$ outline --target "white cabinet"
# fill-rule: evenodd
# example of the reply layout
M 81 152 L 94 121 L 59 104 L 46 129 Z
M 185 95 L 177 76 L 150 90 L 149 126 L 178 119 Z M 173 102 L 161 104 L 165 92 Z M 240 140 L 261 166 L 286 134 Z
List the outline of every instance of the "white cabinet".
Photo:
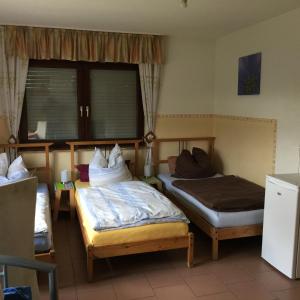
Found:
M 267 176 L 266 183 L 265 203 L 264 214 L 263 232 L 262 253 L 262 257 L 272 265 L 287 276 L 291 278 L 298 278 L 300 273 L 299 226 L 299 192 L 300 178 L 299 174 L 280 174 L 282 175 Z

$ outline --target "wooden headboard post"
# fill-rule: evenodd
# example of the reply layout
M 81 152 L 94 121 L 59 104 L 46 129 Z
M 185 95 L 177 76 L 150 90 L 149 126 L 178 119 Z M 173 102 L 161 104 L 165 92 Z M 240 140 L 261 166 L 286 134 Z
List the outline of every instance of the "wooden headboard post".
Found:
M 0 144 L 0 149 L 4 152 L 9 153 L 11 149 L 15 149 L 18 153 L 18 150 L 26 148 L 37 150 L 42 148 L 45 154 L 45 166 L 34 168 L 35 169 L 40 170 L 44 170 L 46 174 L 46 182 L 49 186 L 51 182 L 51 177 L 50 160 L 49 156 L 50 150 L 50 146 L 54 143 L 30 143 L 26 144 Z
M 71 165 L 71 178 L 73 182 L 75 179 L 75 159 L 74 144 L 68 144 L 70 145 L 70 149 Z
M 182 151 L 182 147 L 186 147 L 186 146 L 188 142 L 192 142 L 203 141 L 208 143 L 208 154 L 211 160 L 213 159 L 214 145 L 215 141 L 215 137 L 193 137 L 191 138 L 165 138 L 155 139 L 153 142 L 153 160 L 154 174 L 158 174 L 160 164 L 166 163 L 169 161 L 166 159 L 160 159 L 159 156 L 159 151 L 160 145 L 161 143 L 174 142 L 172 143 L 177 142 L 178 144 L 178 154 L 179 156 L 181 149 Z
M 86 146 L 84 147 L 94 146 L 115 145 L 113 144 L 126 145 L 133 145 L 135 153 L 134 154 L 134 164 L 133 175 L 136 176 L 138 169 L 138 157 L 139 145 L 141 142 L 141 140 L 109 140 L 111 141 L 106 140 L 102 141 L 98 140 L 99 141 L 82 141 L 66 142 L 70 147 L 71 170 L 71 175 L 73 182 L 75 179 L 76 170 L 75 161 L 75 147 L 78 146 Z
M 46 166 L 46 170 L 48 170 L 47 175 L 47 183 L 50 185 L 51 178 L 50 165 L 49 148 L 51 144 L 49 145 L 50 144 L 46 144 L 45 147 L 45 158 Z

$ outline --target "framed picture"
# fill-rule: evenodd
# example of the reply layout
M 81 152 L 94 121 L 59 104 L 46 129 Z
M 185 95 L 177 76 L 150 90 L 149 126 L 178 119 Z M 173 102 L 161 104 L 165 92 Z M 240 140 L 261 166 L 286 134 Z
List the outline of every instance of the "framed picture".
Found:
M 238 81 L 238 95 L 256 95 L 260 94 L 261 69 L 261 53 L 254 54 L 242 57 L 239 58 Z

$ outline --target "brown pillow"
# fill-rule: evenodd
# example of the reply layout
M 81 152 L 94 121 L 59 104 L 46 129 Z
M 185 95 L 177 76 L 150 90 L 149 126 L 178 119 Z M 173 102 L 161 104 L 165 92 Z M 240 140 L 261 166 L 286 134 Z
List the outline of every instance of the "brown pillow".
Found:
M 172 175 L 175 173 L 176 164 L 177 156 L 170 156 L 169 155 L 168 160 L 169 173 Z
M 187 150 L 183 150 L 176 160 L 176 165 L 174 177 L 181 178 L 191 179 L 200 178 L 204 178 L 212 176 L 215 174 L 211 167 L 208 155 L 207 155 L 201 148 L 199 152 L 197 148 L 192 150 L 195 154 L 194 156 Z M 195 156 L 197 157 L 197 161 L 195 157 Z
M 211 163 L 210 159 L 208 155 L 203 149 L 195 147 L 193 147 L 192 151 L 192 155 L 199 166 L 202 170 L 202 177 L 210 177 L 216 174 L 216 173 L 211 164 Z
M 201 170 L 198 165 L 191 153 L 187 150 L 182 150 L 181 154 L 178 157 L 176 161 L 176 165 L 175 172 L 173 176 L 179 178 L 185 178 L 189 179 L 196 178 L 201 178 Z

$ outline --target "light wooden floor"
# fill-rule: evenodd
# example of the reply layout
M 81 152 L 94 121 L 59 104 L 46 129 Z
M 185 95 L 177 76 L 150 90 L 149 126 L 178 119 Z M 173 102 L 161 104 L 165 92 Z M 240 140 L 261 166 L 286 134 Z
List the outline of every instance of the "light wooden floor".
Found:
M 72 223 L 68 217 L 60 216 L 59 220 L 54 227 L 54 233 L 59 282 L 59 295 L 61 300 L 103 300 L 129 300 L 134 299 L 143 300 L 192 300 L 196 299 L 207 300 L 224 300 L 241 299 L 245 300 L 294 299 L 300 299 L 300 281 L 289 280 L 271 267 L 260 258 L 260 252 L 261 242 L 260 238 L 251 238 L 221 242 L 220 260 L 216 262 L 210 261 L 210 240 L 195 229 L 196 242 L 195 249 L 195 267 L 191 269 L 186 268 L 186 252 L 181 250 L 113 258 L 109 260 L 98 260 L 95 265 L 95 279 L 93 283 L 87 284 L 85 262 L 85 254 L 82 244 L 80 230 L 77 221 Z M 40 276 L 41 299 L 48 299 L 48 294 L 45 276 Z

